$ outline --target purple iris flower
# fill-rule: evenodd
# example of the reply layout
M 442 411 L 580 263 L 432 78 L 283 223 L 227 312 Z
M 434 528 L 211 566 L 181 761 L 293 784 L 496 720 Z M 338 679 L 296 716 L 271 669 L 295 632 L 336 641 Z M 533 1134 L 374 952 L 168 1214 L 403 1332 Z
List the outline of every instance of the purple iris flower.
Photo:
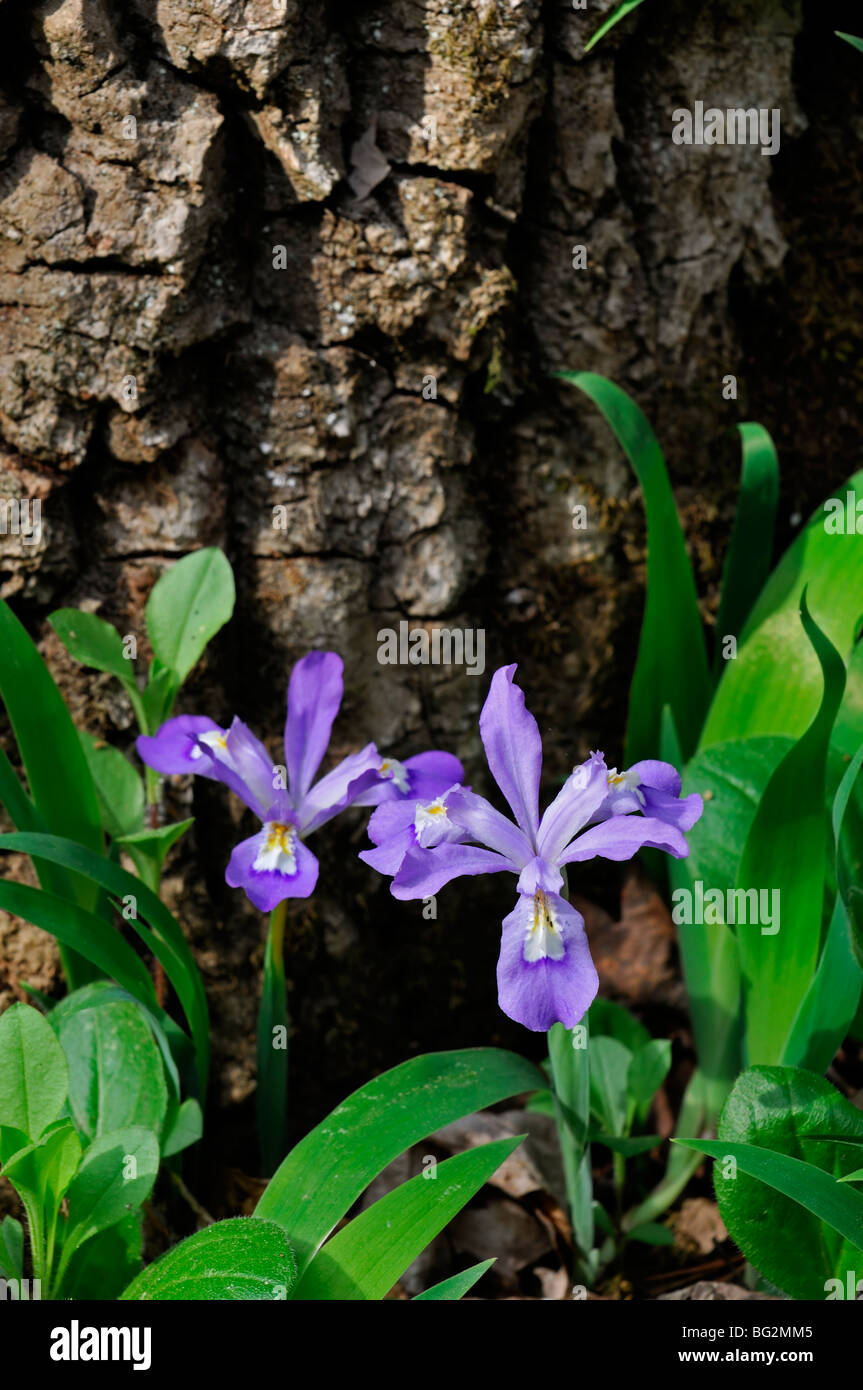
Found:
M 637 779 L 627 773 L 628 784 L 616 783 L 601 753 L 595 753 L 573 772 L 540 819 L 538 801 L 542 754 L 540 732 L 513 677 L 516 668 L 514 664 L 496 671 L 479 722 L 489 768 L 516 819 L 510 820 L 482 797 L 465 788 L 450 789 L 440 800 L 447 825 L 433 844 L 409 807 L 381 808 L 371 820 L 379 846 L 361 856 L 384 872 L 395 872 L 391 892 L 402 900 L 430 897 L 455 877 L 505 871 L 518 875 L 516 907 L 505 920 L 497 972 L 500 1007 L 509 1016 L 533 1031 L 546 1031 L 558 1020 L 569 1029 L 583 1017 L 598 990 L 598 977 L 590 955 L 583 918 L 562 896 L 564 866 L 596 857 L 619 861 L 630 859 L 640 848 L 653 847 L 683 858 L 689 849 L 677 822 L 694 823 L 703 808 L 697 795 L 679 803 L 680 778 L 668 764 L 639 764 Z M 625 791 L 632 801 L 614 800 Z
M 274 765 L 266 748 L 237 717 L 226 731 L 207 717 L 183 715 L 166 722 L 154 737 L 140 736 L 136 745 L 143 762 L 163 774 L 191 773 L 219 780 L 231 788 L 262 822 L 261 830 L 235 847 L 225 874 L 229 886 L 243 888 L 253 905 L 268 912 L 286 898 L 310 896 L 318 878 L 318 860 L 305 844 L 306 838 L 347 806 L 386 803 L 408 795 L 435 797 L 464 775 L 460 762 L 449 753 L 425 752 L 402 763 L 381 756 L 373 742 L 348 757 L 315 783 L 314 779 L 329 744 L 332 726 L 341 704 L 343 692 L 343 662 L 336 653 L 312 651 L 294 666 L 288 687 L 284 768 Z

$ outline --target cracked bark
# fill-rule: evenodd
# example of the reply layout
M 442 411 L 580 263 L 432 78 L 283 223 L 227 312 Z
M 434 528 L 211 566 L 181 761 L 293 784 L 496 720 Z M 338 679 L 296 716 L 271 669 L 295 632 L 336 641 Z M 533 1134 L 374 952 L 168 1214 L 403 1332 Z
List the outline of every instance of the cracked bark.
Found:
M 635 651 L 642 594 L 643 522 L 632 479 L 602 425 L 551 373 L 576 366 L 613 376 L 645 405 L 665 446 L 710 621 L 739 465 L 722 434 L 740 418 L 761 418 L 781 444 L 785 484 L 781 537 L 851 470 L 859 444 L 860 283 L 852 227 L 859 222 L 861 123 L 857 54 L 835 51 L 843 7 L 782 0 L 649 4 L 585 61 L 583 44 L 613 0 L 597 0 L 586 15 L 551 0 L 392 0 L 389 4 L 254 0 L 137 0 L 125 7 L 102 0 L 3 1 L 0 12 L 5 77 L 0 105 L 0 492 L 43 499 L 41 544 L 0 537 L 0 587 L 37 636 L 79 722 L 129 749 L 131 713 L 108 679 L 73 667 L 43 621 L 54 606 L 82 603 L 140 636 L 145 596 L 167 562 L 203 544 L 224 545 L 238 574 L 238 613 L 186 690 L 182 706 L 278 732 L 288 666 L 311 645 L 337 648 L 346 660 L 346 699 L 334 753 L 371 739 L 403 756 L 435 744 L 458 751 L 479 786 L 476 717 L 485 683 L 448 669 L 378 667 L 376 632 L 401 620 L 486 628 L 488 668 L 516 659 L 546 739 L 549 785 L 595 745 L 620 761 L 626 686 Z M 493 961 L 505 896 L 495 884 L 441 895 L 437 922 L 394 904 L 355 857 L 363 832 L 349 821 L 318 838 L 323 873 L 315 899 L 293 908 L 289 947 L 298 1129 L 363 1078 L 415 1050 L 492 1040 L 528 1045 L 495 1010 Z M 171 790 L 172 810 L 196 814 L 195 836 L 178 852 L 166 886 L 203 967 L 213 1007 L 219 1098 L 229 1108 L 251 1095 L 261 922 L 222 877 L 239 812 L 207 786 Z M 782 108 L 782 151 L 775 161 L 743 147 L 696 151 L 671 145 L 670 110 L 695 100 Z M 38 932 L 2 918 L 0 998 L 29 982 L 58 988 L 55 958 Z M 360 201 L 348 186 L 350 149 L 372 124 L 391 173 Z M 583 886 L 613 909 L 617 882 L 587 870 Z M 738 375 L 741 400 L 722 401 L 721 377 Z M 572 506 L 587 503 L 589 530 L 572 531 Z M 571 269 L 572 246 L 588 246 L 589 271 Z M 288 506 L 288 530 L 273 529 L 274 506 Z M 424 377 L 436 378 L 438 399 L 423 400 Z

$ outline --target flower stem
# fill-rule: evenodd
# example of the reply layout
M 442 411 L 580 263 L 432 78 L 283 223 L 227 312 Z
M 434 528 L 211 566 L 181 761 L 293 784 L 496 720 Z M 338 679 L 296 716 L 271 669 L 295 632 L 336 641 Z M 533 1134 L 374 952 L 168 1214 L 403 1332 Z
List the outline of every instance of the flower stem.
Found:
M 590 1147 L 588 1141 L 589 1109 L 589 1069 L 587 1023 L 583 1022 L 571 1031 L 558 1022 L 549 1030 L 548 1037 L 555 1117 L 562 1157 L 573 1236 L 575 1275 L 589 1284 L 595 1275 L 593 1191 Z
M 258 1079 L 256 1103 L 258 1132 L 263 1175 L 270 1177 L 286 1153 L 287 1133 L 288 1023 L 284 959 L 284 942 L 287 901 L 282 901 L 270 914 L 258 1023 L 257 1045 Z

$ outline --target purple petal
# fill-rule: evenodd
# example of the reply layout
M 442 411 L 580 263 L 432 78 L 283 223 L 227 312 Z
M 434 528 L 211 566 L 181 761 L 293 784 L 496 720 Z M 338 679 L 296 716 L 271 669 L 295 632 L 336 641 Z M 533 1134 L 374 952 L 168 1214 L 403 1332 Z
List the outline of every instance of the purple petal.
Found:
M 608 795 L 608 773 L 603 755 L 594 752 L 587 761 L 575 769 L 542 817 L 537 839 L 540 856 L 555 863 L 566 846 L 596 814 Z
M 512 872 L 514 868 L 508 859 L 485 849 L 456 843 L 445 843 L 428 850 L 415 849 L 408 852 L 391 886 L 392 895 L 401 900 L 426 898 L 435 894 L 447 883 L 460 876 L 497 872 L 505 870 Z
M 431 750 L 414 756 L 402 763 L 389 756 L 382 758 L 379 769 L 380 777 L 357 799 L 356 804 L 374 806 L 404 798 L 426 801 L 434 799 L 463 780 L 464 770 L 459 760 L 449 753 Z
M 412 756 L 405 761 L 404 766 L 407 772 L 410 790 L 409 795 L 419 801 L 428 801 L 433 800 L 464 780 L 464 769 L 458 758 L 448 752 L 437 750 L 431 750 Z
M 484 798 L 466 788 L 461 788 L 453 792 L 447 799 L 447 807 L 449 818 L 466 832 L 466 836 L 507 857 L 516 870 L 520 869 L 534 856 L 532 847 L 523 831 L 498 811 Z
M 364 749 L 345 758 L 311 788 L 298 807 L 301 828 L 304 834 L 310 834 L 351 804 L 362 804 L 362 793 L 376 782 L 380 756 L 374 743 L 368 743 Z
M 520 896 L 515 909 L 504 921 L 497 975 L 499 1003 L 504 1013 L 532 1031 L 546 1031 L 557 1021 L 569 1029 L 581 1020 L 598 992 L 598 976 L 590 954 L 582 916 L 558 894 Z
M 520 875 L 517 886 L 519 894 L 531 896 L 541 891 L 547 894 L 559 894 L 563 884 L 563 876 L 555 864 L 550 864 L 541 857 L 535 857 L 525 866 Z
M 373 849 L 360 852 L 358 857 L 365 863 L 380 873 L 391 877 L 397 874 L 407 853 L 416 846 L 416 838 L 412 822 L 399 831 L 388 837 Z
M 182 715 L 168 721 L 162 725 L 155 736 L 140 736 L 136 742 L 136 748 L 143 762 L 148 766 L 165 775 L 190 773 L 211 777 L 219 775 L 213 771 L 211 760 L 207 751 L 198 744 L 197 739 L 203 733 L 222 735 L 224 731 L 212 720 L 204 716 Z
M 403 799 L 393 802 L 386 802 L 377 808 L 370 818 L 367 829 L 369 837 L 375 845 L 381 845 L 394 836 L 400 834 L 407 828 L 413 825 L 415 813 L 415 803 Z
M 638 815 L 625 815 L 614 817 L 585 831 L 563 853 L 558 860 L 559 865 L 600 857 L 617 861 L 628 860 L 641 848 L 656 848 L 667 852 L 678 858 L 685 857 L 689 852 L 687 843 L 680 831 L 662 821 Z
M 669 763 L 657 760 L 642 760 L 631 767 L 629 771 L 638 775 L 639 783 L 644 787 L 653 788 L 675 797 L 679 796 L 681 789 L 681 778 L 679 772 Z
M 313 892 L 318 876 L 318 862 L 314 855 L 299 838 L 293 825 L 280 823 L 266 825 L 254 836 L 240 843 L 234 848 L 226 873 L 226 880 L 230 886 L 242 888 L 255 907 L 264 912 L 272 911 L 283 899 L 308 897 Z M 282 867 L 266 867 L 272 860 L 280 860 Z M 285 846 L 280 853 L 278 844 L 273 845 L 274 838 Z
M 209 756 L 212 775 L 225 784 L 262 820 L 283 818 L 289 814 L 290 806 L 287 791 L 279 787 L 276 771 L 263 745 L 239 719 L 234 719 L 227 735 L 217 738 L 207 734 L 200 736 L 198 741 L 203 753 Z
M 480 718 L 480 731 L 490 770 L 522 829 L 535 845 L 538 826 L 538 795 L 542 757 L 541 739 L 536 721 L 526 708 L 523 691 L 512 682 L 516 667 L 514 663 L 495 672 Z
M 289 682 L 287 715 L 285 727 L 285 748 L 289 787 L 295 807 L 300 805 L 310 786 L 328 746 L 333 722 L 339 710 L 343 693 L 343 663 L 341 657 L 332 652 L 312 651 L 294 666 Z

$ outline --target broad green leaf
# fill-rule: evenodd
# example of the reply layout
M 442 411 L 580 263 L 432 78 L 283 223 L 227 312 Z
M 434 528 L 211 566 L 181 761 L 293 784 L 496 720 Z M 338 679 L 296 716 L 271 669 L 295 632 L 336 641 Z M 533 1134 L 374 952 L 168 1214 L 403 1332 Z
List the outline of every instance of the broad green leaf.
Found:
M 11 1126 L 35 1142 L 53 1121 L 59 1116 L 68 1092 L 68 1071 L 66 1059 L 50 1025 L 35 1008 L 16 1002 L 0 1016 L 0 1127 Z
M 600 1036 L 615 1038 L 633 1053 L 650 1041 L 650 1035 L 645 1027 L 625 1007 L 612 1001 L 597 997 L 591 1006 L 588 1015 L 590 1036 L 594 1038 Z
M 246 1301 L 279 1301 L 288 1298 L 296 1278 L 296 1264 L 289 1240 L 280 1226 L 272 1222 L 243 1218 L 233 1218 L 212 1224 L 182 1241 L 145 1269 L 122 1294 L 122 1301 L 200 1301 L 223 1300 Z
M 183 1150 L 201 1139 L 203 1131 L 203 1118 L 200 1106 L 194 1099 L 188 1099 L 182 1103 L 174 1114 L 169 1116 L 160 1147 L 163 1159 Z
M 646 1120 L 653 1099 L 666 1077 L 671 1067 L 671 1041 L 664 1039 L 652 1039 L 633 1054 L 630 1062 L 627 1083 L 629 1102 L 633 1112 L 641 1121 Z
M 103 919 L 77 906 L 74 902 L 39 889 L 5 880 L 0 880 L 0 907 L 47 931 L 97 966 L 102 973 L 116 980 L 144 1003 L 155 1006 L 155 996 L 151 979 L 143 963 L 128 943 Z M 48 841 L 55 837 L 33 836 L 33 840 Z M 15 840 L 17 836 L 3 836 L 0 841 Z
M 235 599 L 235 586 L 230 564 L 222 551 L 215 548 L 206 548 L 185 556 L 162 575 L 153 588 L 146 606 L 147 629 L 154 652 L 161 663 L 175 673 L 181 683 L 197 662 L 210 640 L 231 617 Z
M 710 699 L 710 681 L 703 630 L 692 571 L 661 448 L 643 412 L 619 387 L 597 374 L 582 372 L 557 374 L 586 393 L 603 414 L 634 469 L 643 492 L 647 523 L 647 592 L 637 660 L 630 693 L 626 751 L 626 764 L 658 756 L 662 708 L 667 704 L 672 710 L 684 757 L 688 758 L 694 751 Z
M 824 527 L 829 518 L 820 506 L 771 574 L 743 630 L 736 659 L 727 662 L 701 736 L 700 749 L 729 740 L 767 735 L 799 738 L 812 723 L 822 698 L 823 678 L 818 660 L 799 620 L 800 599 L 806 588 L 808 607 L 827 638 L 845 659 L 851 654 L 863 605 L 863 543 L 857 534 L 829 533 Z M 863 661 L 853 666 L 833 741 L 842 753 L 853 757 L 863 732 Z M 863 474 L 856 473 L 840 491 L 839 500 L 849 491 L 863 498 Z
M 834 31 L 838 36 L 863 53 L 863 38 L 858 37 L 839 31 Z
M 6 603 L 0 599 L 0 695 L 6 707 L 26 773 L 34 808 L 50 833 L 76 840 L 98 854 L 103 852 L 103 837 L 97 796 L 79 737 L 62 697 L 34 643 Z M 92 886 L 71 875 L 35 864 L 41 882 L 52 891 L 69 896 L 89 910 L 96 906 L 99 896 Z M 96 976 L 91 963 L 61 948 L 64 970 L 70 990 Z
M 71 608 L 57 610 L 49 616 L 48 620 L 71 655 L 83 665 L 115 675 L 124 682 L 134 678 L 134 664 L 125 657 L 122 638 L 113 625 L 94 614 Z
M 64 1244 L 64 1264 L 72 1252 L 98 1233 L 114 1225 L 139 1208 L 149 1195 L 159 1167 L 158 1141 L 150 1131 L 141 1127 L 129 1127 L 97 1137 L 88 1148 L 68 1191 L 69 1212 L 67 1233 Z
M 120 750 L 109 745 L 100 745 L 89 733 L 81 732 L 81 739 L 96 789 L 105 829 L 112 839 L 135 832 L 143 823 L 145 801 L 143 785 L 139 776 Z
M 51 1009 L 50 1023 L 57 1033 L 60 1024 L 74 1013 L 96 1007 L 103 1003 L 118 1001 L 132 1004 L 147 1022 L 164 1064 L 170 1097 L 178 1099 L 180 1091 L 180 1079 L 174 1054 L 185 1064 L 187 1052 L 191 1051 L 191 1045 L 187 1036 L 162 1009 L 149 1007 L 118 985 L 109 980 L 98 980 L 68 995 Z
M 627 1080 L 633 1055 L 628 1049 L 614 1038 L 598 1037 L 590 1039 L 589 1047 L 590 1087 L 591 1109 L 611 1135 L 621 1134 L 624 1130 L 627 1104 Z
M 544 1088 L 545 1079 L 540 1071 L 525 1059 L 501 1050 L 483 1048 L 424 1055 L 407 1061 L 371 1081 L 352 1094 L 305 1137 L 285 1158 L 258 1203 L 254 1217 L 276 1221 L 289 1233 L 301 1274 L 314 1252 L 374 1178 L 408 1147 L 456 1119 L 518 1094 Z
M 794 745 L 791 739 L 757 738 L 730 741 L 699 752 L 686 768 L 683 779 L 683 794 L 699 793 L 704 799 L 704 814 L 687 834 L 690 851 L 688 858 L 670 861 L 668 867 L 672 891 L 672 916 L 675 921 L 708 1110 L 707 1123 L 715 1120 L 739 1068 L 741 1031 L 741 976 L 737 942 L 727 925 L 705 920 L 704 894 L 717 888 L 723 894 L 736 890 L 740 859 L 761 798 L 773 771 Z M 670 1167 L 690 1161 L 675 1149 L 669 1159 Z
M 759 424 L 745 423 L 737 426 L 741 437 L 743 458 L 740 495 L 723 576 L 721 598 L 716 625 L 716 645 L 714 668 L 717 673 L 722 667 L 724 638 L 739 636 L 770 571 L 775 517 L 779 486 L 778 460 L 773 442 L 767 430 Z
M 746 1053 L 749 1063 L 781 1062 L 787 1038 L 816 969 L 820 953 L 826 866 L 824 810 L 827 748 L 846 680 L 843 660 L 809 615 L 805 593 L 801 599 L 801 620 L 823 670 L 823 700 L 813 723 L 776 768 L 763 794 L 742 854 L 737 886 L 744 891 L 769 891 L 771 904 L 778 900 L 782 917 L 766 926 L 745 925 L 737 927 L 737 942 L 745 985 Z
M 61 1017 L 57 1025 L 58 1035 L 69 1066 L 69 1107 L 78 1130 L 87 1141 L 105 1133 L 139 1125 L 160 1135 L 167 1108 L 168 1098 L 161 1056 L 140 1008 L 132 1002 L 111 1001 Z
M 584 49 L 585 55 L 620 21 L 641 4 L 643 0 L 623 0 L 616 10 L 603 22 L 588 42 Z
M 412 1301 L 456 1301 L 461 1299 L 495 1263 L 495 1259 L 491 1258 L 475 1265 L 462 1272 L 440 1282 L 416 1296 Z
M 49 1128 L 40 1139 L 17 1153 L 4 1166 L 3 1175 L 16 1189 L 22 1197 L 27 1196 L 40 1205 L 47 1227 L 52 1224 L 81 1160 L 82 1148 L 80 1139 L 71 1120 L 63 1120 Z
M 130 925 L 162 964 L 188 1019 L 195 1049 L 201 1094 L 205 1094 L 209 1059 L 209 1028 L 207 1004 L 200 973 L 179 923 L 151 889 L 120 866 L 67 840 L 36 834 L 0 835 L 0 850 L 16 851 L 69 868 L 88 878 L 119 900 Z M 106 971 L 152 1011 L 157 1012 L 151 980 L 139 959 L 111 928 L 112 939 L 123 948 L 123 961 L 130 952 L 138 967 L 139 974 L 125 972 L 138 983 L 133 987 L 112 969 Z M 0 906 L 4 905 L 2 900 L 3 886 L 0 882 Z M 39 925 L 35 917 L 28 917 Z
M 8 1280 L 16 1279 L 20 1280 L 23 1276 L 23 1229 L 19 1221 L 7 1214 L 0 1223 L 0 1276 Z
M 421 1173 L 374 1203 L 331 1238 L 306 1267 L 291 1296 L 296 1300 L 382 1300 L 416 1257 L 480 1189 L 521 1142 L 524 1136 L 487 1143 L 439 1164 L 434 1180 Z
M 863 1197 L 836 1181 L 859 1166 L 859 1148 L 820 1137 L 863 1138 L 863 1114 L 849 1103 L 827 1081 L 799 1068 L 757 1066 L 748 1070 L 737 1081 L 723 1112 L 716 1148 L 701 1148 L 715 1156 L 736 1156 L 741 1171 L 733 1179 L 721 1162 L 716 1165 L 714 1177 L 721 1214 L 731 1235 L 747 1257 L 765 1277 L 795 1299 L 824 1298 L 824 1281 L 860 1267 L 860 1249 L 863 1245 Z M 755 1155 L 736 1153 L 735 1145 L 755 1148 Z
M 57 1296 L 64 1299 L 91 1301 L 116 1301 L 133 1278 L 140 1272 L 142 1264 L 142 1225 L 139 1213 L 133 1213 L 89 1240 L 75 1252 L 70 1261 Z

